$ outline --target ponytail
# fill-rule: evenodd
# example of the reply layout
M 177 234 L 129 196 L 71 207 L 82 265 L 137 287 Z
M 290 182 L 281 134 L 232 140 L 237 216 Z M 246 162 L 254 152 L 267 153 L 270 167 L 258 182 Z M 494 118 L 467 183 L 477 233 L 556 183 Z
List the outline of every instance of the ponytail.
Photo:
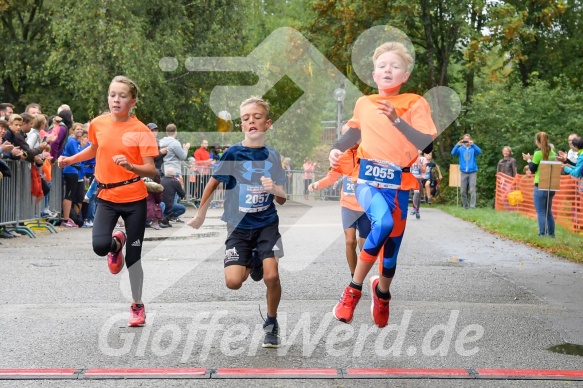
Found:
M 549 159 L 549 155 L 551 148 L 549 144 L 548 134 L 545 132 L 538 132 L 536 135 L 536 141 L 540 144 L 540 148 L 542 152 L 543 160 L 547 160 Z

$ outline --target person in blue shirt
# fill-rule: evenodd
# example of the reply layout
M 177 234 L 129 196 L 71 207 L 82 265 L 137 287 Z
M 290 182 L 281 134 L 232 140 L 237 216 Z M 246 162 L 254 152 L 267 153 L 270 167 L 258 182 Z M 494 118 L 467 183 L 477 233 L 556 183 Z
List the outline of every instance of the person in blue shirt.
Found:
M 265 145 L 265 133 L 272 123 L 269 117 L 269 104 L 256 96 L 244 101 L 240 107 L 241 127 L 246 137 L 243 141 L 228 148 L 222 156 L 214 173 L 205 187 L 198 212 L 187 224 L 197 230 L 203 224 L 213 193 L 222 182 L 226 190 L 223 219 L 227 223 L 227 236 L 224 262 L 226 287 L 238 290 L 249 276 L 256 281 L 263 279 L 267 289 L 267 318 L 263 326 L 265 333 L 263 348 L 277 348 L 280 344 L 277 310 L 281 297 L 281 288 L 278 270 L 278 259 L 283 256 L 283 248 L 278 228 L 279 220 L 274 201 L 281 205 L 287 201 L 284 187 L 286 176 L 281 164 L 278 152 Z
M 81 163 L 85 179 L 85 186 L 87 189 L 84 196 L 82 207 L 82 213 L 84 221 L 83 227 L 92 227 L 96 209 L 96 196 L 88 196 L 87 194 L 94 179 L 96 159 L 92 158 Z M 85 124 L 83 127 L 83 133 L 81 141 L 81 150 L 83 150 L 92 144 L 88 141 L 88 129 L 89 125 Z
M 63 176 L 65 183 L 65 191 L 63 201 L 63 219 L 60 226 L 75 228 L 79 226 L 70 217 L 70 213 L 73 206 L 77 215 L 80 214 L 81 206 L 85 194 L 83 181 L 84 177 L 83 168 L 80 162 L 63 168 Z M 83 124 L 79 123 L 74 123 L 70 131 L 71 135 L 68 138 L 64 149 L 62 155 L 69 157 L 78 154 L 81 150 L 81 142 L 83 131 Z
M 465 209 L 474 209 L 476 206 L 476 181 L 478 168 L 476 158 L 482 151 L 472 140 L 470 134 L 465 134 L 452 150 L 451 155 L 458 156 L 461 175 L 460 184 L 461 182 L 461 190 L 462 204 Z M 467 198 L 468 184 L 470 189 L 470 197 L 469 204 Z

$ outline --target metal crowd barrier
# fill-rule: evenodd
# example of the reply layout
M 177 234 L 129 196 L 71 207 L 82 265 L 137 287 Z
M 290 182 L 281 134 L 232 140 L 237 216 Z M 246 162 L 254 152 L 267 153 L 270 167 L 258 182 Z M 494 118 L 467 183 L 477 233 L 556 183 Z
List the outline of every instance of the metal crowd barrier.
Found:
M 37 237 L 32 230 L 46 229 L 53 233 L 57 232 L 50 223 L 40 217 L 40 213 L 44 205 L 44 198 L 37 204 L 35 198 L 31 193 L 31 170 L 33 167 L 30 163 L 21 161 L 12 161 L 8 160 L 7 163 L 11 169 L 12 177 L 8 178 L 4 177 L 0 182 L 0 226 L 2 226 L 9 232 L 14 231 L 18 233 L 25 234 L 32 238 Z M 61 172 L 55 164 L 52 170 L 52 186 L 49 205 L 54 209 L 60 209 L 62 202 L 62 176 Z
M 183 186 L 187 196 L 180 202 L 183 204 L 188 206 L 199 207 L 204 189 L 210 178 L 214 172 L 214 166 L 197 166 L 193 164 L 189 165 L 183 164 L 182 169 Z M 210 207 L 215 208 L 223 207 L 224 201 L 224 191 L 223 184 L 220 184 L 218 188 L 214 192 Z
M 304 170 L 292 170 L 287 173 L 287 181 L 284 186 L 288 199 L 293 200 L 328 200 L 339 201 L 340 197 L 341 181 L 336 187 L 330 186 L 321 190 L 318 190 L 313 193 L 305 193 Z M 198 206 L 205 186 L 208 181 L 214 172 L 214 166 L 206 167 L 191 165 L 189 166 L 183 165 L 182 174 L 186 196 L 182 203 L 189 206 Z M 218 208 L 223 207 L 226 192 L 222 183 L 214 193 L 210 207 Z M 314 182 L 324 177 L 327 174 L 316 172 Z
M 285 189 L 289 199 L 294 200 L 320 200 L 325 201 L 329 200 L 336 201 L 340 201 L 340 191 L 342 186 L 340 181 L 336 186 L 337 187 L 331 186 L 317 190 L 310 194 L 307 190 L 307 184 L 309 184 L 305 179 L 305 174 L 303 170 L 292 170 L 287 173 L 288 177 Z M 313 175 L 313 179 L 311 179 L 310 183 L 316 182 L 326 176 L 326 173 L 316 172 Z

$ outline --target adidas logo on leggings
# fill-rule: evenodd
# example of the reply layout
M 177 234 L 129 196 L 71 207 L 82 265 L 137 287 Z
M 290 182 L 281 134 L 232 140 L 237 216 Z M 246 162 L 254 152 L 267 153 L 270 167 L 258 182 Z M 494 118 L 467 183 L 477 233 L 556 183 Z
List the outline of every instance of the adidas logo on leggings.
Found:
M 131 246 L 136 247 L 140 247 L 141 245 L 140 240 L 137 240 L 131 244 Z

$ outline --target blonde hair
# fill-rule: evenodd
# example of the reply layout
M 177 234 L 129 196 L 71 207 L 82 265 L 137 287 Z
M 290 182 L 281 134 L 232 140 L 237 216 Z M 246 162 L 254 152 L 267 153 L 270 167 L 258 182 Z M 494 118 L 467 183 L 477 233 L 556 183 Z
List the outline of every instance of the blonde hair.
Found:
M 41 129 L 45 127 L 47 123 L 47 121 L 44 115 L 40 114 L 38 115 L 36 115 L 33 120 L 33 128 L 41 130 L 39 129 Z
M 71 110 L 70 106 L 67 104 L 63 104 L 58 108 L 57 113 L 58 115 L 61 111 L 66 110 Z
M 503 152 L 505 150 L 503 149 L 508 149 L 509 153 L 511 154 L 509 155 L 513 155 L 513 154 L 512 150 L 510 146 L 504 146 L 502 149 Z
M 70 133 L 71 134 L 73 134 L 76 129 L 80 127 L 83 128 L 83 124 L 81 123 L 75 123 L 71 126 Z
M 243 101 L 240 106 L 240 111 L 245 107 L 249 105 L 257 105 L 261 107 L 265 110 L 268 118 L 270 114 L 270 107 L 268 102 L 258 97 L 254 96 L 251 97 Z
M 9 123 L 11 124 L 15 121 L 18 121 L 23 122 L 23 118 L 20 115 L 16 114 L 12 114 L 9 119 Z
M 125 76 L 118 76 L 114 77 L 110 84 L 110 85 L 117 82 L 117 83 L 121 83 L 127 85 L 129 88 L 130 93 L 133 99 L 137 99 L 138 95 L 138 88 L 134 81 Z
M 397 42 L 386 42 L 380 46 L 375 49 L 372 59 L 375 66 L 378 58 L 383 54 L 387 52 L 393 52 L 400 57 L 401 57 L 405 64 L 408 72 L 412 68 L 414 61 L 412 56 L 406 46 L 401 43 Z

